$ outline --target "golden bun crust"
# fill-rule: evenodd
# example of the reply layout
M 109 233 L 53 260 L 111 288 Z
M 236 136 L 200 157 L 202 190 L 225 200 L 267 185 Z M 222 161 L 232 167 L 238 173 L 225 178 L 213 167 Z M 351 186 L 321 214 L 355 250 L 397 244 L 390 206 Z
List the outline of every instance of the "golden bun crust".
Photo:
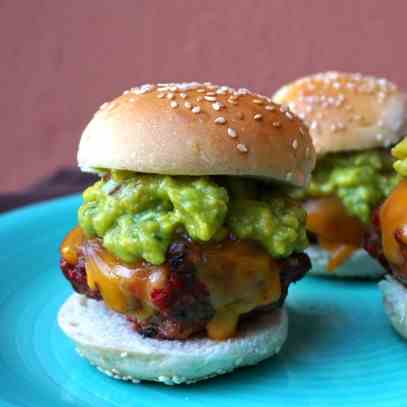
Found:
M 218 86 L 206 83 L 148 85 L 128 90 L 121 96 L 102 106 L 85 129 L 81 139 L 78 154 L 78 163 L 83 170 L 90 170 L 96 167 L 131 170 L 139 172 L 175 175 L 229 175 L 271 178 L 301 186 L 305 185 L 315 164 L 315 152 L 306 127 L 301 120 L 286 109 L 271 102 L 269 98 L 255 94 L 245 89 L 235 90 L 225 86 Z
M 395 85 L 387 80 L 358 74 L 335 72 L 325 72 L 302 78 L 286 85 L 276 92 L 273 97 L 273 101 L 287 106 L 309 126 L 311 136 L 318 156 L 334 152 L 358 150 L 381 147 L 388 147 L 394 144 L 404 136 L 406 131 L 407 108 L 406 97 Z

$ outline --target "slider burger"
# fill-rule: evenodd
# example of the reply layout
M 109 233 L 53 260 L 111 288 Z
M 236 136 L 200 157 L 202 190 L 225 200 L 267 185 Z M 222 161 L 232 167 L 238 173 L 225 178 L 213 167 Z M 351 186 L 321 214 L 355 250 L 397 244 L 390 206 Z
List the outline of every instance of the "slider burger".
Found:
M 236 91 L 228 87 L 193 83 L 148 85 L 131 89 L 100 108 L 83 133 L 79 146 L 78 161 L 82 170 L 97 172 L 101 179 L 86 190 L 78 213 L 79 225 L 67 235 L 61 246 L 61 270 L 76 292 L 63 305 L 59 314 L 59 324 L 76 345 L 81 354 L 105 373 L 119 379 L 160 381 L 167 384 L 190 383 L 230 371 L 240 366 L 254 364 L 278 352 L 287 336 L 287 316 L 283 307 L 289 284 L 301 278 L 310 267 L 309 259 L 303 252 L 307 245 L 305 210 L 285 193 L 285 185 L 305 187 L 315 163 L 315 152 L 306 128 L 300 119 L 267 98 L 242 89 Z
M 303 200 L 307 213 L 307 227 L 312 245 L 307 251 L 313 264 L 311 273 L 344 277 L 376 278 L 384 274 L 383 268 L 369 259 L 361 248 L 364 234 L 368 227 L 373 210 L 384 200 L 399 181 L 399 177 L 393 169 L 390 148 L 405 134 L 407 107 L 405 98 L 395 85 L 386 80 L 358 74 L 350 74 L 334 72 L 326 72 L 303 78 L 281 88 L 274 96 L 274 101 L 287 106 L 308 124 L 317 155 L 317 164 L 308 187 L 302 190 L 298 189 L 291 192 Z
M 365 243 L 366 250 L 383 265 L 389 274 L 379 284 L 384 296 L 385 309 L 394 327 L 407 340 L 407 181 L 405 177 L 407 177 L 407 139 L 405 139 L 391 151 L 398 160 L 394 165 L 396 170 L 403 178 L 384 203 L 379 208 L 374 215 L 371 229 Z

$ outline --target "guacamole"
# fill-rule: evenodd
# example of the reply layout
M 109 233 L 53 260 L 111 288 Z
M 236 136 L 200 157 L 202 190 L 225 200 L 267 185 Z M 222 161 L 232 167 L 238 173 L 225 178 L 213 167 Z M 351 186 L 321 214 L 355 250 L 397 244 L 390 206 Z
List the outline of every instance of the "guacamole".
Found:
M 235 179 L 231 182 L 228 178 L 194 177 L 177 177 L 143 174 L 121 171 L 111 171 L 110 176 L 102 178 L 83 193 L 84 202 L 79 211 L 79 224 L 88 236 L 101 238 L 105 248 L 119 258 L 128 263 L 143 259 L 157 266 L 165 261 L 166 252 L 177 231 L 184 231 L 194 240 L 205 242 L 222 239 L 230 232 L 239 238 L 257 240 L 274 257 L 285 257 L 296 251 L 302 251 L 307 245 L 305 226 L 305 211 L 294 203 L 291 199 L 263 187 L 255 181 Z
M 407 175 L 407 138 L 406 138 L 402 141 L 392 149 L 392 152 L 393 156 L 397 158 L 397 159 L 394 164 L 395 169 L 401 176 L 406 177 Z
M 386 198 L 399 181 L 400 177 L 394 171 L 392 167 L 393 159 L 386 150 L 376 149 L 358 152 L 329 154 L 318 161 L 316 168 L 313 173 L 311 182 L 308 189 L 305 193 L 308 196 L 315 197 L 333 195 L 337 195 L 349 213 L 365 223 L 370 222 L 372 210 Z

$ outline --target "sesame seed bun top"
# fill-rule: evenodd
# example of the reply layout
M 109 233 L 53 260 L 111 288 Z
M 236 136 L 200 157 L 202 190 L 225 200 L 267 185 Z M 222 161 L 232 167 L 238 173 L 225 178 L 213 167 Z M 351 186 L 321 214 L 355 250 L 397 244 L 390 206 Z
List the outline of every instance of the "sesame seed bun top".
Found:
M 319 156 L 328 153 L 382 147 L 388 147 L 394 144 L 406 134 L 407 112 L 406 96 L 392 83 L 387 80 L 359 74 L 355 74 L 335 72 L 325 72 L 303 78 L 284 86 L 274 94 L 273 101 L 287 106 L 302 119 L 309 127 L 316 151 Z
M 79 145 L 78 162 L 81 169 L 90 170 L 96 167 L 131 170 L 138 172 L 177 175 L 220 175 L 247 176 L 276 179 L 300 186 L 305 185 L 315 164 L 315 153 L 310 136 L 302 121 L 284 108 L 271 102 L 269 98 L 255 94 L 245 89 L 235 90 L 225 86 L 218 86 L 208 83 L 172 84 L 145 85 L 125 91 L 123 95 L 102 105 L 84 131 Z

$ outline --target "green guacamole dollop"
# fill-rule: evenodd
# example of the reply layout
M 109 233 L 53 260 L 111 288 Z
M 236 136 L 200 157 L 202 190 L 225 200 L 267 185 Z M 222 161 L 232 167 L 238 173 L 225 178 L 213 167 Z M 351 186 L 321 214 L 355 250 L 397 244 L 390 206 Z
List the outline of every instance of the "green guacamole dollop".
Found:
M 250 239 L 258 241 L 273 257 L 285 257 L 296 251 L 302 251 L 308 244 L 305 229 L 305 211 L 290 198 L 270 188 L 251 180 L 203 177 L 178 177 L 144 174 L 121 171 L 112 171 L 110 177 L 101 179 L 83 193 L 84 202 L 79 211 L 79 224 L 88 236 L 101 238 L 105 248 L 119 258 L 127 262 L 132 262 L 143 259 L 157 266 L 165 261 L 166 252 L 177 231 L 186 232 L 193 240 L 204 242 L 223 239 L 229 231 L 240 239 Z
M 399 174 L 403 177 L 407 177 L 407 138 L 406 138 L 398 144 L 392 149 L 392 153 L 395 158 L 397 159 L 394 164 L 394 168 L 397 172 Z
M 339 153 L 330 154 L 319 160 L 315 169 L 309 186 L 305 194 L 306 196 L 315 197 L 335 195 L 341 200 L 348 213 L 356 217 L 366 224 L 370 221 L 372 212 L 390 193 L 400 180 L 400 177 L 393 170 L 393 160 L 388 151 L 381 149 L 373 149 L 359 152 Z

